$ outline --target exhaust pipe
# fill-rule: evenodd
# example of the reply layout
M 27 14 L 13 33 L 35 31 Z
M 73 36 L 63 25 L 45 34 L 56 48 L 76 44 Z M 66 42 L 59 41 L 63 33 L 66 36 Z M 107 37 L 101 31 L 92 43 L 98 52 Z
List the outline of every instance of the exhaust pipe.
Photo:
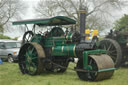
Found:
M 80 32 L 83 36 L 85 34 L 85 30 L 86 28 L 85 27 L 86 23 L 85 19 L 86 21 L 86 9 L 83 9 L 81 6 L 80 11 Z
M 86 21 L 86 9 L 83 9 L 81 6 L 80 8 L 80 33 L 82 37 L 81 38 L 81 42 L 85 42 L 85 36 L 86 38 L 85 31 L 86 27 L 85 29 L 86 22 L 85 19 Z

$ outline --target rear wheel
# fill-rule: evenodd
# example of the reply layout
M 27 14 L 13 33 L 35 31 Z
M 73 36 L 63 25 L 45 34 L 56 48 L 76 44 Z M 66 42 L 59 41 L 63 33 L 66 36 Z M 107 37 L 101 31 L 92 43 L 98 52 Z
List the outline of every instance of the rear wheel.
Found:
M 23 45 L 20 50 L 19 55 L 19 65 L 20 69 L 23 74 L 35 75 L 40 74 L 43 70 L 44 69 L 42 60 L 45 58 L 45 54 L 43 49 L 39 44 L 35 43 L 27 43 Z
M 111 57 L 115 64 L 116 69 L 117 68 L 121 65 L 122 57 L 122 51 L 120 46 L 115 40 L 109 39 L 103 39 L 105 40 L 101 40 L 98 48 L 106 50 L 108 55 Z

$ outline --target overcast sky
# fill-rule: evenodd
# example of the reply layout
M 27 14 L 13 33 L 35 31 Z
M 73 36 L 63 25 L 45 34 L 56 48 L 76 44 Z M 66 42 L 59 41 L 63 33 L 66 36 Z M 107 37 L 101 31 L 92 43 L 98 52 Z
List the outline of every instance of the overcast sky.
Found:
M 26 19 L 31 19 L 35 18 L 34 10 L 33 7 L 37 5 L 35 4 L 37 4 L 39 0 L 23 0 L 28 6 L 27 5 L 28 9 L 26 11 L 25 15 L 21 18 Z M 13 38 L 16 37 L 22 37 L 23 36 L 23 32 L 22 34 L 21 30 L 18 29 L 17 26 L 13 26 L 12 24 L 12 28 L 13 27 L 15 31 L 11 31 L 11 30 L 7 32 L 6 32 L 3 34 L 11 37 Z
M 26 12 L 26 17 L 25 15 L 24 19 L 30 19 L 35 17 L 34 12 L 34 11 L 33 7 L 37 5 L 38 1 L 41 1 L 39 0 L 22 0 L 25 1 L 27 3 L 29 8 L 27 14 Z M 116 13 L 112 15 L 116 16 L 114 17 L 118 19 L 119 18 L 125 14 L 128 13 L 128 8 L 126 6 L 125 8 L 121 8 L 123 9 L 119 12 L 121 13 Z
M 37 18 L 35 16 L 33 6 L 34 8 L 37 4 L 39 0 L 23 0 L 28 6 L 28 10 L 27 10 L 25 15 L 22 17 L 25 19 L 30 19 Z M 128 14 L 128 11 L 127 6 L 126 8 L 122 8 L 122 10 L 121 11 L 117 13 L 113 13 L 115 20 L 118 19 L 124 15 L 124 14 Z M 13 32 L 15 31 L 11 32 L 6 32 L 5 35 L 7 35 L 11 37 L 19 37 L 23 35 L 23 33 L 21 33 L 18 29 L 14 29 L 17 31 Z
M 37 5 L 38 1 L 41 1 L 39 0 L 24 0 L 24 3 L 25 1 L 27 5 L 28 3 L 28 8 L 29 6 L 28 11 L 25 16 L 24 19 L 30 19 L 35 17 L 33 6 L 34 7 Z

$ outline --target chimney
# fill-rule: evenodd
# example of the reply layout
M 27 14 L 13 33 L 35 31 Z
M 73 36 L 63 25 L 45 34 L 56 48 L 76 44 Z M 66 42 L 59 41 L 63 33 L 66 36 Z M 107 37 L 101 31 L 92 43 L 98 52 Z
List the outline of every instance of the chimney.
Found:
M 86 9 L 83 9 L 81 6 L 80 9 L 80 32 L 83 36 L 85 33 L 85 26 L 86 20 L 85 22 L 86 14 Z

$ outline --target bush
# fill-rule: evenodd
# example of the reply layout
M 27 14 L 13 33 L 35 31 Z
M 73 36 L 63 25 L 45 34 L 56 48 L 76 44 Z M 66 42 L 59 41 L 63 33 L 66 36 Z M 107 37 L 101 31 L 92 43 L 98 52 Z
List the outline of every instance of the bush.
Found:
M 18 40 L 18 37 L 14 37 L 16 38 L 13 38 L 13 40 Z
M 0 39 L 12 39 L 10 37 L 2 35 L 1 33 L 0 35 Z

